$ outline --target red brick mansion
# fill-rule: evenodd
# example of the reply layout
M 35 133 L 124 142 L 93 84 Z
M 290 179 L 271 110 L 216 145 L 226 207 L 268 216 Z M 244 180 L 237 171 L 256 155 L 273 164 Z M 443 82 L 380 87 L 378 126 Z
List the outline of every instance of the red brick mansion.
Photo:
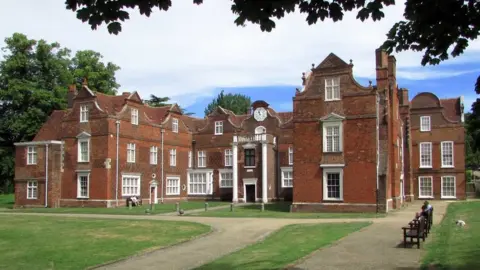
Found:
M 138 196 L 145 204 L 179 200 L 218 199 L 236 202 L 266 202 L 278 200 L 292 201 L 292 211 L 331 211 L 384 212 L 398 207 L 405 201 L 417 199 L 465 199 L 463 98 L 440 99 L 432 93 L 420 93 L 409 101 L 407 89 L 398 88 L 396 77 L 396 59 L 380 50 L 376 50 L 376 85 L 363 86 L 356 82 L 352 73 L 352 66 L 332 53 L 303 77 L 303 89 L 297 89 L 293 101 L 293 112 L 277 112 L 264 101 L 255 101 L 246 115 L 238 115 L 220 107 L 203 119 L 183 115 L 177 105 L 153 108 L 145 104 L 136 92 L 113 96 L 92 92 L 86 84 L 78 90 L 72 87 L 68 93 L 68 109 L 60 111 L 54 111 L 32 141 L 16 143 L 15 194 L 15 207 L 57 207 L 84 206 L 113 207 L 125 204 L 127 197 Z

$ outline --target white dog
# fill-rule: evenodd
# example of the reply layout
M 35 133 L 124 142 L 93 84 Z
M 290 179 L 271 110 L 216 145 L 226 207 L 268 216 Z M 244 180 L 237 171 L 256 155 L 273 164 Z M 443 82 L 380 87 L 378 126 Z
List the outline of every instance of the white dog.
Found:
M 463 227 L 467 224 L 462 220 L 457 220 L 456 223 L 456 225 L 460 227 Z

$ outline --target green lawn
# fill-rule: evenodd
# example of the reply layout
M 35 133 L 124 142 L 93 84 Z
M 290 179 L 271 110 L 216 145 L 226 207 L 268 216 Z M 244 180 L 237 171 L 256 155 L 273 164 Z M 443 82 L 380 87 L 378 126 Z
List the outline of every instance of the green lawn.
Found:
M 0 269 L 27 269 L 31 270 L 40 269 L 82 269 L 145 251 L 167 246 L 180 242 L 210 231 L 210 227 L 202 224 L 180 221 L 176 222 L 170 221 L 136 221 L 118 220 L 84 219 L 61 217 L 54 217 L 2 216 L 0 223 Z
M 14 203 L 14 194 L 0 194 L 0 208 L 12 208 Z
M 149 205 L 145 203 L 143 206 L 133 207 L 131 210 L 124 206 L 117 208 L 91 208 L 87 207 L 83 208 L 82 207 L 74 208 L 42 208 L 44 207 L 36 208 L 12 209 L 14 198 L 12 193 L 8 195 L 0 195 L 0 211 L 19 212 L 44 213 L 70 213 L 93 214 L 97 214 L 130 215 L 145 215 Z M 154 209 L 153 214 L 158 214 L 171 212 L 175 212 L 177 204 L 169 202 L 170 203 L 156 204 Z M 187 202 L 180 202 L 180 208 L 185 210 L 202 209 L 205 205 L 205 201 L 189 201 Z M 209 207 L 219 206 L 228 204 L 227 202 L 211 201 L 208 201 Z
M 427 253 L 423 260 L 422 268 L 427 269 L 429 265 L 435 265 L 435 269 L 454 269 L 459 270 L 476 269 L 480 269 L 480 201 L 474 201 L 470 202 L 465 202 L 451 203 L 448 207 L 447 212 L 441 224 L 433 227 L 432 242 L 426 244 L 425 246 Z M 455 225 L 455 221 L 460 219 L 466 222 L 466 225 L 463 229 Z
M 302 258 L 316 250 L 330 244 L 339 239 L 370 224 L 365 222 L 359 223 L 313 224 L 303 225 L 297 224 L 285 226 L 280 230 L 267 237 L 264 241 L 254 244 L 238 251 L 220 258 L 196 269 L 202 270 L 225 269 L 247 269 L 251 270 L 260 269 L 282 269 L 288 265 Z
M 229 207 L 221 209 L 204 212 L 188 214 L 190 215 L 216 217 L 236 217 L 281 218 L 352 218 L 366 218 L 385 217 L 385 214 L 367 213 L 289 213 L 290 203 L 279 202 L 275 203 L 265 204 L 265 211 L 261 213 L 261 205 L 259 204 L 243 205 L 236 205 L 233 212 L 231 212 Z

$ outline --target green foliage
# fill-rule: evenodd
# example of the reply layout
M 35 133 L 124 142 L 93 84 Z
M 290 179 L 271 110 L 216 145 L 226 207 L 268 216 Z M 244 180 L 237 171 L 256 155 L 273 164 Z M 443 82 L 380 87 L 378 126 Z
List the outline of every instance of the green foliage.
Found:
M 119 68 L 110 62 L 105 66 L 100 60 L 102 56 L 98 53 L 91 51 L 80 51 L 76 53 L 75 57 L 71 58 L 69 49 L 61 47 L 59 43 L 49 43 L 44 40 L 34 40 L 21 33 L 15 33 L 10 37 L 5 38 L 6 47 L 2 48 L 5 57 L 0 61 L 0 119 L 0 189 L 6 190 L 13 178 L 14 158 L 13 142 L 31 141 L 53 110 L 66 108 L 66 93 L 69 85 L 82 79 L 86 76 L 89 78 L 89 85 L 97 91 L 107 93 L 114 93 L 119 86 L 115 80 L 115 72 Z
M 245 95 L 239 94 L 235 94 L 229 93 L 225 95 L 223 89 L 213 101 L 208 104 L 204 111 L 206 116 L 211 113 L 219 106 L 225 109 L 230 110 L 236 114 L 246 114 L 251 105 L 251 99 Z
M 143 100 L 144 103 L 147 104 L 152 107 L 157 107 L 170 106 L 173 104 L 169 103 L 170 99 L 169 97 L 159 97 L 155 95 L 151 94 L 150 97 L 151 98 L 147 100 Z M 186 109 L 180 107 L 182 114 L 187 115 L 192 115 L 195 113 L 191 112 L 187 112 Z

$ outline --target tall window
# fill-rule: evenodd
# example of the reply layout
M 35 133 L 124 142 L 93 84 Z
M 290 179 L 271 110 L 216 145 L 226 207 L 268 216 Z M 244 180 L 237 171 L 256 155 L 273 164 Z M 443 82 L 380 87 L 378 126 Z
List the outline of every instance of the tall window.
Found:
M 288 163 L 289 165 L 293 165 L 293 147 L 290 146 L 288 150 Z
M 225 166 L 233 166 L 233 153 L 232 149 L 226 149 L 225 152 Z
M 198 151 L 198 167 L 206 167 L 206 155 L 205 151 Z
M 286 169 L 282 170 L 282 180 L 281 184 L 282 188 L 288 188 L 293 187 L 293 172 L 291 168 Z
M 220 188 L 229 188 L 233 187 L 233 172 L 224 172 L 220 171 L 219 176 L 220 174 Z
M 419 179 L 419 198 L 429 198 L 433 197 L 433 181 L 431 176 L 420 176 Z
M 131 123 L 134 125 L 138 125 L 138 119 L 139 121 L 138 113 L 138 109 L 136 109 L 132 108 L 131 111 Z
M 255 166 L 255 149 L 246 149 L 244 150 L 245 158 L 245 162 L 244 160 L 245 165 L 243 166 L 251 166 L 249 167 Z
M 89 173 L 78 173 L 77 178 L 77 198 L 88 198 L 89 196 Z
M 122 178 L 122 196 L 140 196 L 140 176 L 134 175 L 123 175 Z
M 177 133 L 178 133 L 179 127 L 178 129 L 179 124 L 178 123 L 178 119 L 174 118 L 172 118 L 172 132 Z
M 335 100 L 340 100 L 340 78 L 338 77 L 334 78 L 331 78 L 325 79 L 325 99 L 326 101 Z
M 157 164 L 158 156 L 158 148 L 155 146 L 151 146 L 150 149 L 150 164 L 155 165 Z
M 456 196 L 456 190 L 455 177 L 453 176 L 442 176 L 441 181 L 441 197 L 444 198 L 455 198 Z
M 133 143 L 128 143 L 127 146 L 127 162 L 130 163 L 135 163 L 136 157 L 136 145 Z
M 211 194 L 211 188 L 209 188 L 209 173 L 203 172 L 191 172 L 193 173 L 189 173 L 188 186 L 188 194 L 197 195 L 202 195 Z
M 80 122 L 88 122 L 89 114 L 88 106 L 86 105 L 81 105 L 80 108 Z
M 342 169 L 324 169 L 324 174 L 323 178 L 324 190 L 323 189 L 324 196 L 324 200 L 343 200 L 343 173 Z
M 424 142 L 419 144 L 420 150 L 420 168 L 431 168 L 432 166 L 432 146 L 431 142 Z
M 170 149 L 170 166 L 176 166 L 176 149 Z
M 34 146 L 28 146 L 27 149 L 27 165 L 32 165 L 37 164 L 37 154 L 36 147 Z
M 430 131 L 431 129 L 431 125 L 430 116 L 421 116 L 420 119 L 420 131 L 424 132 L 425 131 Z
M 219 135 L 223 134 L 223 121 L 215 121 L 215 135 Z
M 454 145 L 452 141 L 443 141 L 445 142 L 441 142 L 441 155 L 442 167 L 454 167 L 453 152 Z
M 174 177 L 170 176 L 166 178 L 166 195 L 180 195 L 180 178 L 178 177 Z
M 89 162 L 89 150 L 90 140 L 88 139 L 78 139 L 78 162 Z
M 329 124 L 325 123 L 324 126 L 324 152 L 339 152 L 342 150 L 341 147 L 341 123 L 339 124 Z
M 191 168 L 192 166 L 192 159 L 193 161 L 192 156 L 192 151 L 189 151 L 188 154 L 188 167 Z
M 38 189 L 38 182 L 36 181 L 28 181 L 27 184 L 27 199 L 37 199 Z

